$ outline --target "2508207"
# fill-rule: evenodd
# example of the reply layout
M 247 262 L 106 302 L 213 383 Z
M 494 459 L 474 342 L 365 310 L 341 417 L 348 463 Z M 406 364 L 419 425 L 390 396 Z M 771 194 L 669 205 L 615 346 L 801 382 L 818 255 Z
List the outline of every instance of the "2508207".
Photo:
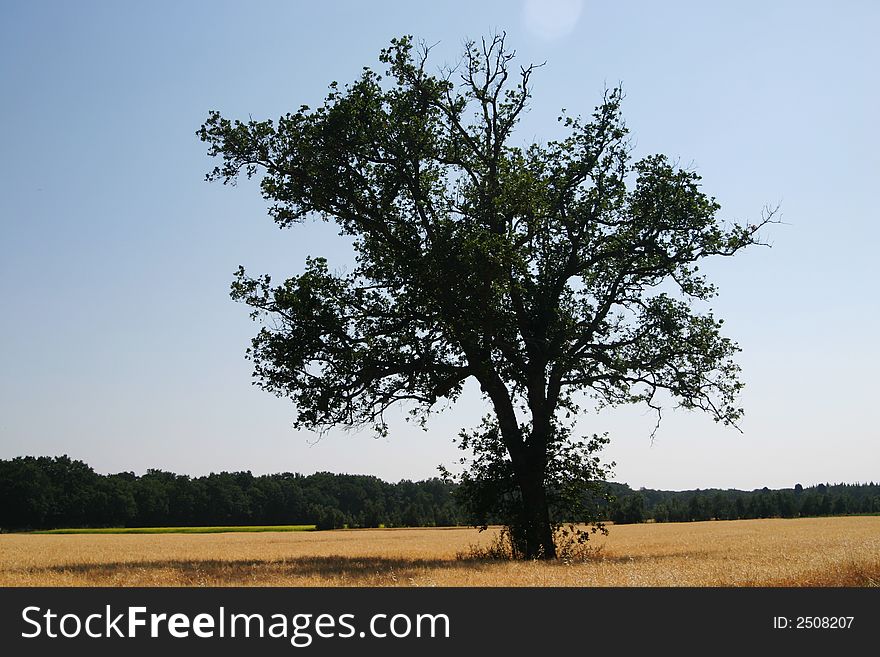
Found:
M 849 629 L 852 625 L 854 618 L 853 616 L 827 617 L 808 617 L 797 617 L 795 628 L 800 629 Z
M 794 619 L 782 616 L 776 616 L 773 620 L 773 625 L 774 629 L 851 629 L 855 616 L 799 616 Z

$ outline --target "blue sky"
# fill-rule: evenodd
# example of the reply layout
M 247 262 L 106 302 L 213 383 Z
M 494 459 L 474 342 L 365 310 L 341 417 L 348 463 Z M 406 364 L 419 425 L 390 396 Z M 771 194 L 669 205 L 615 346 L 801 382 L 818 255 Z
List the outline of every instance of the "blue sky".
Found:
M 237 265 L 280 278 L 299 272 L 307 255 L 323 255 L 340 266 L 351 258 L 332 228 L 315 223 L 280 232 L 270 221 L 254 184 L 228 188 L 202 181 L 212 164 L 194 133 L 212 108 L 232 117 L 268 118 L 322 99 L 330 80 L 351 81 L 395 35 L 410 34 L 433 44 L 436 65 L 455 60 L 463 39 L 505 29 L 522 62 L 548 62 L 534 76 L 534 102 L 517 135 L 523 142 L 555 137 L 559 108 L 586 115 L 600 99 L 604 88 L 622 82 L 627 96 L 623 107 L 637 156 L 661 151 L 698 170 L 729 219 L 758 219 L 763 206 L 780 204 L 783 223 L 765 234 L 773 246 L 709 265 L 722 293 L 713 306 L 742 348 L 745 417 L 742 435 L 693 413 L 668 413 L 652 445 L 653 416 L 635 408 L 584 414 L 582 432 L 610 431 L 618 481 L 657 488 L 755 487 L 880 479 L 877 409 L 880 319 L 876 249 L 880 236 L 875 197 L 880 164 L 878 64 L 880 5 L 872 2 L 601 3 L 558 0 L 540 3 L 186 2 L 6 2 L 0 27 L 0 122 L 3 138 L 0 181 L 0 457 L 69 454 L 104 472 L 158 468 L 193 474 L 229 470 L 369 473 L 391 480 L 430 477 L 459 456 L 450 439 L 459 428 L 476 424 L 484 410 L 474 391 L 422 431 L 397 421 L 387 441 L 340 431 L 321 438 L 292 430 L 293 408 L 250 385 L 250 365 L 242 355 L 256 327 L 227 293 Z

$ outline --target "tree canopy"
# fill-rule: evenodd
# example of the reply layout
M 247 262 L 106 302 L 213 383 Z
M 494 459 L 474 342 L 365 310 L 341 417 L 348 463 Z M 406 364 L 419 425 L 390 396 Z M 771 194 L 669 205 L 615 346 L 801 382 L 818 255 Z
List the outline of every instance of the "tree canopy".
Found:
M 720 422 L 733 425 L 740 418 L 737 344 L 721 334 L 722 321 L 700 306 L 717 292 L 698 267 L 709 256 L 730 256 L 758 241 L 758 230 L 773 219 L 772 211 L 750 226 L 720 221 L 718 203 L 702 191 L 700 176 L 657 154 L 634 160 L 621 113 L 622 91 L 611 88 L 590 117 L 561 116 L 562 139 L 522 145 L 514 131 L 530 100 L 535 65 L 517 67 L 503 35 L 467 44 L 458 65 L 428 72 L 430 49 L 401 37 L 380 53 L 384 75 L 366 67 L 358 79 L 342 88 L 334 82 L 322 106 L 301 108 L 276 120 L 230 120 L 213 110 L 197 134 L 221 162 L 206 177 L 232 184 L 240 174 L 261 176 L 260 188 L 275 222 L 286 228 L 312 218 L 335 222 L 354 245 L 356 266 L 347 273 L 333 272 L 325 258 L 309 258 L 302 273 L 275 285 L 268 275 L 252 277 L 240 268 L 232 287 L 232 297 L 248 304 L 263 323 L 250 352 L 258 385 L 295 403 L 298 427 L 317 430 L 368 425 L 386 432 L 385 411 L 402 401 L 422 422 L 439 402 L 460 396 L 466 379 L 475 378 L 492 411 L 481 437 L 494 442 L 496 457 L 505 461 L 516 494 L 514 532 L 520 554 L 530 558 L 556 555 L 548 499 L 554 455 L 572 441 L 564 417 L 577 414 L 583 396 L 600 405 L 643 403 L 659 411 L 663 394 L 685 408 L 703 410 Z

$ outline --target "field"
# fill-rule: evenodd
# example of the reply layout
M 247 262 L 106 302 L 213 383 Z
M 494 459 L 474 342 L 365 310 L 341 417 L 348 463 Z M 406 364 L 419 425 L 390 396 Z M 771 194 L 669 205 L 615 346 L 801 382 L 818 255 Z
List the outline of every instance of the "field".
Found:
M 0 534 L 0 586 L 561 586 L 880 586 L 880 516 L 786 519 L 611 526 L 609 537 L 596 536 L 586 554 L 552 563 L 492 561 L 473 557 L 474 548 L 490 544 L 494 533 L 467 529 L 400 529 L 191 534 L 75 534 L 62 535 Z

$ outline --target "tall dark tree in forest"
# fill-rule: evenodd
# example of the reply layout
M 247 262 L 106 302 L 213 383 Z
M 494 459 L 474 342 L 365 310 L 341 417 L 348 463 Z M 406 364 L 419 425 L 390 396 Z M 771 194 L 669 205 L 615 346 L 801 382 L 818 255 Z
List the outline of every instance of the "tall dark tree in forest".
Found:
M 272 218 L 284 228 L 314 217 L 335 222 L 354 245 L 357 267 L 345 274 L 333 273 L 324 258 L 307 259 L 303 273 L 274 287 L 268 276 L 250 277 L 241 268 L 233 284 L 233 297 L 250 305 L 265 322 L 249 350 L 260 386 L 295 403 L 300 428 L 366 425 L 385 431 L 384 413 L 393 403 L 410 402 L 414 417 L 423 420 L 439 400 L 456 399 L 468 378 L 476 379 L 492 410 L 491 426 L 480 434 L 502 447 L 518 492 L 516 532 L 523 557 L 553 558 L 556 554 L 548 500 L 548 466 L 569 434 L 563 418 L 576 413 L 579 394 L 605 405 L 643 403 L 659 411 L 663 394 L 675 398 L 681 407 L 706 411 L 718 422 L 735 423 L 742 411 L 734 404 L 740 388 L 734 343 L 720 334 L 721 321 L 689 303 L 713 298 L 716 289 L 700 274 L 697 263 L 710 256 L 730 256 L 758 241 L 757 230 L 772 219 L 772 212 L 753 225 L 721 224 L 718 204 L 700 190 L 700 177 L 657 154 L 632 162 L 620 110 L 621 92 L 611 89 L 590 119 L 561 117 L 565 137 L 542 145 L 515 142 L 515 126 L 529 103 L 534 66 L 516 68 L 503 36 L 467 44 L 459 66 L 430 74 L 427 65 L 429 50 L 401 37 L 380 55 L 384 76 L 365 68 L 359 79 L 341 88 L 333 83 L 324 104 L 315 109 L 304 106 L 276 121 L 232 121 L 212 111 L 197 134 L 222 161 L 207 177 L 227 183 L 259 173 Z

